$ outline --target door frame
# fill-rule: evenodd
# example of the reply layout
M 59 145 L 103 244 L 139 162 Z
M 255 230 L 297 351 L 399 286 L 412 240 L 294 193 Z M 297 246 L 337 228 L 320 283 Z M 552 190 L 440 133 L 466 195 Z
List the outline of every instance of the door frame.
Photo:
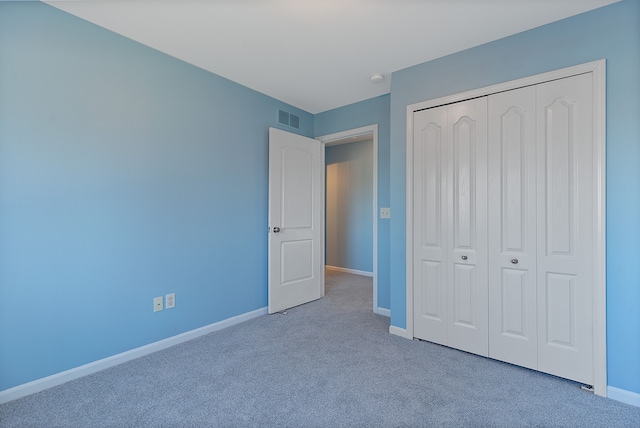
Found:
M 595 61 L 481 88 L 474 90 L 412 104 L 406 107 L 406 325 L 406 329 L 390 328 L 390 333 L 413 339 L 413 215 L 413 116 L 416 111 L 484 96 L 581 74 L 592 73 L 593 105 L 593 147 L 594 151 L 593 174 L 595 184 L 593 194 L 595 208 L 593 225 L 594 241 L 594 257 L 593 261 L 594 273 L 593 305 L 594 323 L 593 330 L 594 338 L 594 391 L 596 395 L 607 396 L 606 335 L 606 59 Z
M 325 186 L 326 182 L 326 169 L 325 150 L 327 146 L 335 145 L 338 142 L 346 139 L 359 137 L 364 135 L 371 134 L 373 141 L 373 199 L 372 203 L 373 225 L 373 312 L 377 314 L 381 312 L 378 307 L 378 217 L 377 213 L 378 209 L 378 124 L 371 125 L 321 136 L 314 138 L 321 142 L 323 147 L 322 154 L 323 162 L 325 166 L 322 173 L 322 191 L 325 196 L 322 202 L 322 210 L 326 218 L 326 190 Z M 326 248 L 326 234 L 323 234 L 323 252 Z M 326 263 L 323 253 L 323 268 Z M 324 297 L 324 282 L 322 288 L 322 294 Z

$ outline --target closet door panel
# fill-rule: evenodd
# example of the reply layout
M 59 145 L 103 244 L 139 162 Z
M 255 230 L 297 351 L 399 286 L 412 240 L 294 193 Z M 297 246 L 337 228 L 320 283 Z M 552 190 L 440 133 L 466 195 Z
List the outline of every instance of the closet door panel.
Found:
M 447 331 L 448 313 L 446 303 L 447 294 L 446 235 L 443 229 L 446 212 L 445 200 L 446 178 L 446 156 L 447 120 L 445 107 L 441 107 L 414 113 L 414 214 L 414 261 L 414 336 L 426 340 L 441 344 L 447 345 Z
M 593 384 L 593 243 L 594 183 L 593 170 L 592 91 L 591 74 L 585 74 L 537 85 L 538 193 L 537 199 L 538 221 L 538 370 L 588 384 Z
M 487 97 L 458 103 L 448 106 L 449 139 L 448 150 L 448 160 L 451 170 L 447 194 L 448 206 L 452 214 L 448 218 L 449 246 L 450 250 L 448 268 L 450 282 L 448 299 L 450 318 L 448 333 L 450 346 L 470 352 L 488 356 L 488 346 L 487 233 Z
M 489 357 L 534 369 L 537 367 L 536 270 L 536 159 L 535 120 L 536 92 L 535 87 L 526 87 L 489 96 L 488 128 L 489 164 L 488 223 L 489 235 L 488 239 L 489 311 Z

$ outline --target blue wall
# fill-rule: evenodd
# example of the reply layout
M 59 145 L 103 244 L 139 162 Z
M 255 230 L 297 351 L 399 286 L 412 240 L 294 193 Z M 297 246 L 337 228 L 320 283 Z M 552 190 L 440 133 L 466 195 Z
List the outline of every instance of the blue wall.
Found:
M 604 58 L 607 62 L 607 334 L 608 385 L 640 394 L 640 214 L 640 1 L 628 0 L 413 67 L 393 73 L 391 93 L 391 123 L 390 174 L 392 219 L 390 232 L 392 325 L 404 328 L 406 324 L 405 261 L 405 171 L 406 105 Z
M 279 106 L 300 116 L 303 135 L 312 136 L 314 116 L 119 36 L 39 2 L 0 3 L 0 391 L 247 312 L 267 306 L 267 235 L 268 127 L 275 125 Z M 177 308 L 153 314 L 152 298 L 175 291 Z
M 326 147 L 325 152 L 326 176 L 326 196 L 325 261 L 326 265 L 346 268 L 373 273 L 373 140 L 369 140 Z
M 390 201 L 389 175 L 390 97 L 388 94 L 314 115 L 314 136 L 318 137 L 374 124 L 378 124 L 378 214 L 380 207 L 389 207 Z M 389 234 L 390 220 L 378 218 L 378 307 L 390 309 L 389 280 L 390 276 L 389 263 L 390 258 L 389 249 Z M 392 216 L 396 215 L 392 211 Z

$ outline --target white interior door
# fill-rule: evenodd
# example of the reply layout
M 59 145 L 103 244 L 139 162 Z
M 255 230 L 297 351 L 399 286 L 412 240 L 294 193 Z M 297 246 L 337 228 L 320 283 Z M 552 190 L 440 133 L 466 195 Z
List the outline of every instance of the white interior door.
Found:
M 535 130 L 536 90 L 534 86 L 489 95 L 488 133 L 489 137 L 489 191 L 488 195 L 489 295 L 489 357 L 533 369 L 537 369 L 536 219 L 536 147 Z
M 324 278 L 322 242 L 323 226 L 322 204 L 323 192 L 322 188 L 323 168 L 322 147 L 319 141 L 273 128 L 269 128 L 269 201 L 268 278 L 268 312 L 273 313 L 321 298 Z
M 594 309 L 593 305 L 594 269 L 594 202 L 593 191 L 595 184 L 593 161 L 593 111 L 592 74 L 588 73 L 537 85 L 537 175 L 538 179 L 537 204 L 537 217 L 538 339 L 538 368 L 542 371 L 591 385 L 594 379 L 593 362 Z

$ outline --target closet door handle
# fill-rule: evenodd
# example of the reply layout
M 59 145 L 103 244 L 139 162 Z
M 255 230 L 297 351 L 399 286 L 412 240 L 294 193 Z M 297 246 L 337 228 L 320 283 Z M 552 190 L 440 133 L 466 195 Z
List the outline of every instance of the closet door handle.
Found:
M 281 229 L 278 227 L 274 227 L 273 230 L 274 233 L 279 233 Z
M 461 259 L 464 261 L 465 261 L 469 258 L 465 255 L 464 255 L 460 257 L 462 258 Z
M 518 262 L 519 262 L 517 258 L 513 258 L 512 260 L 511 258 L 511 263 L 514 264 L 518 264 Z

